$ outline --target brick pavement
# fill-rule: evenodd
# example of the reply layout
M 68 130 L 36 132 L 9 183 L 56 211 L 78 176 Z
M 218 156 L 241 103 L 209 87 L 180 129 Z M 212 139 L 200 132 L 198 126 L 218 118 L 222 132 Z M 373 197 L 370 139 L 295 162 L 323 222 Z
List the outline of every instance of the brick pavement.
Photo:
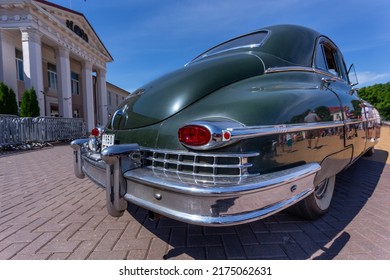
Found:
M 105 194 L 103 189 L 98 188 L 87 179 L 81 180 L 74 177 L 72 165 L 72 151 L 68 145 L 58 145 L 51 148 L 25 152 L 0 154 L 0 259 L 155 259 L 347 259 L 390 259 L 390 164 L 385 164 L 388 159 L 390 127 L 383 130 L 381 142 L 373 158 L 363 158 L 337 177 L 335 195 L 329 213 L 319 220 L 313 221 L 306 221 L 283 212 L 260 221 L 233 227 L 211 228 L 189 225 L 166 218 L 153 222 L 147 219 L 145 210 L 133 206 L 129 207 L 130 212 L 119 218 L 108 217 L 105 207 Z

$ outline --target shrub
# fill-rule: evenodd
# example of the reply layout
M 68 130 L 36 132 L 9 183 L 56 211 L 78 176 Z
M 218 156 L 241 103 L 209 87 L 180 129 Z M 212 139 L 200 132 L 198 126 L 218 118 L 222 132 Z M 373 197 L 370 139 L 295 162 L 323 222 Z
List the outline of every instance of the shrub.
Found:
M 0 114 L 5 114 L 18 115 L 18 108 L 16 98 L 16 96 L 12 88 L 7 88 L 9 87 L 2 82 L 0 84 Z
M 21 105 L 20 110 L 20 116 L 23 117 L 36 117 L 40 115 L 40 110 L 36 94 L 34 88 L 25 91 L 22 97 Z

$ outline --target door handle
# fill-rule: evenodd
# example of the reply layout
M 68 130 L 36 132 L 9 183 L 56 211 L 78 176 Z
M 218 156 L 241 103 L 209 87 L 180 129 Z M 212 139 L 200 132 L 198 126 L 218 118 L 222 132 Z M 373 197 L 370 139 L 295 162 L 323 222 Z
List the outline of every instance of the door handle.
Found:
M 320 89 L 323 90 L 324 88 L 328 88 L 328 85 L 331 83 L 333 83 L 337 81 L 337 78 L 330 78 L 332 77 L 327 78 L 323 77 L 321 80 L 321 82 Z

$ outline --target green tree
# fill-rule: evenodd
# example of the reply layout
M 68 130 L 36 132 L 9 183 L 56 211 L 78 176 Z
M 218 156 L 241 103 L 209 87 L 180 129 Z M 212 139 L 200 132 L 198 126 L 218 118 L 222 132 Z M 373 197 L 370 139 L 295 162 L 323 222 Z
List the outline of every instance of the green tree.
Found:
M 18 108 L 16 100 L 16 96 L 12 88 L 10 88 L 2 82 L 0 84 L 0 114 L 8 114 L 17 115 L 18 113 Z
M 21 105 L 20 110 L 20 116 L 23 117 L 36 117 L 40 115 L 40 110 L 36 94 L 34 88 L 25 91 L 22 97 Z
M 350 112 L 352 113 L 357 117 L 361 116 L 361 106 L 360 108 L 361 102 L 358 100 L 353 100 L 351 101 L 353 108 L 354 109 Z
M 332 119 L 333 119 L 331 115 L 330 110 L 328 107 L 324 106 L 320 106 L 315 109 L 316 114 L 320 117 L 321 121 L 332 121 Z
M 386 120 L 390 120 L 390 81 L 389 83 L 383 84 L 374 84 L 376 85 L 361 88 L 358 92 L 360 97 L 368 102 L 378 109 L 379 112 L 382 118 Z

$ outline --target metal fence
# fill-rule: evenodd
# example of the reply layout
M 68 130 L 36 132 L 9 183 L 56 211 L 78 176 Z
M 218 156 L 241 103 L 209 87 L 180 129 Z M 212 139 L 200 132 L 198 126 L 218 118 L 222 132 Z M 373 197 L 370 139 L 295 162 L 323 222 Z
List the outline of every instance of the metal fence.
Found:
M 59 141 L 66 141 L 86 136 L 86 127 L 83 119 L 69 118 L 39 117 L 32 118 L 30 117 L 21 117 L 10 115 L 0 115 L 0 148 L 11 146 L 25 145 L 31 143 L 45 143 Z

